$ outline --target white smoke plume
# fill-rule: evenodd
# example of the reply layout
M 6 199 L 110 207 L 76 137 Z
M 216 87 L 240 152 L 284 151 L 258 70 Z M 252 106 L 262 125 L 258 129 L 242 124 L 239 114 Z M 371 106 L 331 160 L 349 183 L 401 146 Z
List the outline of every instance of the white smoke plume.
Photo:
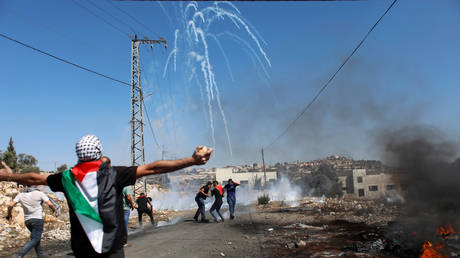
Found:
M 182 184 L 173 178 L 175 177 L 170 177 L 171 181 L 167 191 L 161 191 L 155 187 L 148 195 L 153 198 L 152 202 L 155 209 L 160 210 L 193 210 L 197 208 L 195 197 L 199 190 L 201 185 Z M 298 186 L 292 184 L 287 178 L 283 177 L 282 178 L 265 190 L 255 190 L 245 186 L 238 187 L 236 191 L 237 205 L 250 205 L 256 203 L 259 196 L 267 193 L 272 201 L 282 201 L 288 204 L 292 207 L 298 205 L 297 201 L 302 198 L 302 189 Z M 209 209 L 214 200 L 213 196 L 206 199 L 206 208 Z M 225 196 L 224 198 L 224 205 L 221 207 L 224 209 L 228 208 Z

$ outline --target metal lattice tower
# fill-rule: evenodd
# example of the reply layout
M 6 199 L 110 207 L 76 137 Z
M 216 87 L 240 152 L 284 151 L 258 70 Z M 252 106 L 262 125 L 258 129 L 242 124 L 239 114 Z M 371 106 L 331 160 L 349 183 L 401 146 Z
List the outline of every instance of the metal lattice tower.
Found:
M 151 40 L 146 37 L 143 39 L 138 39 L 136 34 L 134 38 L 131 37 L 132 41 L 131 77 L 131 144 L 131 165 L 136 166 L 143 165 L 145 161 L 143 119 L 143 93 L 141 85 L 141 76 L 140 59 L 139 48 L 140 44 L 150 44 L 152 48 L 153 44 L 165 44 L 166 48 L 166 40 L 162 38 L 159 40 Z M 144 179 L 144 189 L 146 186 L 144 177 Z M 136 191 L 134 188 L 134 195 Z

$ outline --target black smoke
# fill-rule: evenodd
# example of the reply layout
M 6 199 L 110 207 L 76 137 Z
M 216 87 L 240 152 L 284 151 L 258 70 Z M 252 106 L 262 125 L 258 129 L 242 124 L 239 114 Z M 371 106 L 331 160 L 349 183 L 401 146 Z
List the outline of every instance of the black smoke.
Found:
M 402 129 L 384 132 L 380 136 L 380 144 L 383 148 L 383 157 L 385 162 L 396 169 L 394 179 L 404 187 L 401 193 L 404 198 L 404 204 L 402 208 L 402 213 L 396 224 L 389 228 L 389 238 L 406 249 L 412 249 L 412 251 L 420 251 L 423 241 L 429 241 L 436 242 L 444 238 L 436 232 L 437 227 L 449 224 L 458 231 L 460 226 L 458 222 L 460 218 L 460 159 L 458 159 L 458 145 L 455 141 L 447 139 L 440 131 L 433 127 L 423 126 L 410 126 Z

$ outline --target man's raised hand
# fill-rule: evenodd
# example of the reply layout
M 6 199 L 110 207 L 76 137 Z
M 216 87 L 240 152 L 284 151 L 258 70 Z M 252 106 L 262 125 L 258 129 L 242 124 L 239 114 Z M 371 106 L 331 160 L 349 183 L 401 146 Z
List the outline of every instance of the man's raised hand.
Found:
M 210 158 L 213 151 L 213 148 L 206 149 L 208 148 L 205 146 L 198 146 L 194 152 L 192 156 L 195 161 L 195 164 L 198 165 L 204 165 Z
M 7 166 L 5 162 L 2 161 L 1 163 L 3 167 L 4 168 L 0 169 L 0 180 L 5 180 L 13 173 L 10 167 Z

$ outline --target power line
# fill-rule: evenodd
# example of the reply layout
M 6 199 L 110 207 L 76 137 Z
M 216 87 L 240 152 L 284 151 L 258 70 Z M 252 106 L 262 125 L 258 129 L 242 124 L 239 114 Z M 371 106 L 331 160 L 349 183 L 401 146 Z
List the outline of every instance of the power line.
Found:
M 27 17 L 18 13 L 18 12 L 4 8 L 3 11 L 4 11 L 8 12 L 21 20 L 30 24 L 37 25 L 47 30 L 52 32 L 57 35 L 70 41 L 73 43 L 77 43 L 85 47 L 92 49 L 96 48 L 98 46 L 79 40 L 78 38 L 70 36 L 67 34 L 57 30 L 53 29 L 52 27 L 41 22 L 28 16 Z M 119 61 L 126 61 L 115 55 L 103 49 L 102 49 L 97 51 L 97 52 L 109 57 L 117 59 Z
M 149 127 L 151 131 L 154 141 L 158 148 L 161 150 L 161 147 L 158 142 L 154 132 L 153 129 L 149 116 L 147 110 L 146 106 L 144 101 L 143 100 L 144 111 L 145 109 L 145 114 L 146 114 L 149 125 Z
M 128 16 L 136 22 L 154 34 L 156 35 L 154 36 L 160 37 L 157 33 L 152 30 L 147 26 L 143 23 L 141 22 L 133 16 L 116 5 L 112 3 L 113 2 L 109 0 L 105 0 L 121 12 Z
M 90 0 L 88 0 L 89 3 L 101 11 L 112 17 L 112 18 L 116 20 L 120 23 L 124 25 L 130 29 L 134 34 L 136 34 L 135 29 L 132 27 L 127 23 L 113 15 L 109 12 L 100 7 Z
M 125 32 L 116 26 L 115 26 L 102 17 L 92 11 L 86 7 L 82 5 L 75 0 L 72 0 L 76 5 L 85 10 L 97 18 L 101 20 L 108 25 L 121 33 L 125 36 L 129 36 L 129 34 Z
M 49 53 L 36 48 L 17 40 L 16 40 L 1 33 L 0 32 L 0 36 L 23 46 L 31 49 L 60 61 L 76 67 L 80 69 L 84 70 L 113 81 L 129 86 L 131 86 L 131 84 L 122 81 L 95 71 L 91 69 L 85 67 L 74 63 L 65 59 L 61 58 Z
M 319 97 L 322 93 L 329 85 L 336 76 L 341 70 L 344 66 L 355 53 L 361 46 L 370 34 L 383 18 L 390 10 L 394 5 L 397 1 L 398 0 L 394 0 L 386 10 L 380 17 L 367 33 L 364 37 L 354 49 L 351 53 L 344 61 L 330 78 L 317 93 L 313 98 L 303 109 L 292 122 L 288 125 L 284 131 L 269 144 L 263 149 L 265 149 L 271 147 L 274 143 L 288 132 L 288 131 L 312 105 Z

